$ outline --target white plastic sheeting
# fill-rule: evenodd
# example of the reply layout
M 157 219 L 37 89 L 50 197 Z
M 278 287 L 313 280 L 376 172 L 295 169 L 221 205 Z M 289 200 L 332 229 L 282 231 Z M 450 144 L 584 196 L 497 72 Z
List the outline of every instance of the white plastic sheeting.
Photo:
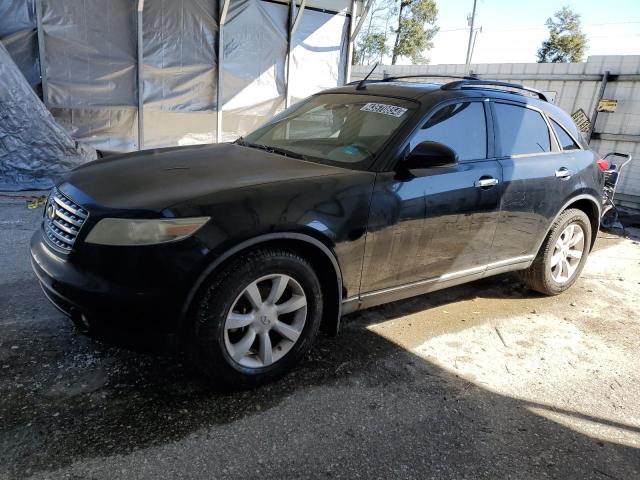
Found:
M 287 85 L 286 64 L 289 38 L 290 4 L 285 0 L 231 0 L 224 28 L 223 58 L 218 72 L 218 21 L 222 0 L 145 0 L 142 15 L 142 67 L 139 73 L 137 17 L 138 0 L 38 0 L 41 7 L 41 26 L 43 78 L 46 85 L 44 102 L 61 125 L 80 141 L 102 150 L 127 151 L 138 149 L 138 76 L 142 76 L 143 129 L 144 148 L 211 142 L 216 140 L 218 75 L 221 79 L 222 139 L 232 140 L 255 128 L 284 108 Z M 322 89 L 334 87 L 342 83 L 345 68 L 349 2 L 345 0 L 309 1 L 291 41 L 290 95 L 294 102 Z M 0 31 L 22 32 L 31 39 L 30 51 L 37 47 L 34 0 L 1 0 Z M 22 70 L 36 82 L 39 75 L 36 55 Z M 344 6 L 339 13 L 317 10 L 324 3 L 329 7 Z M 16 53 L 16 59 L 29 57 Z
M 42 4 L 42 26 L 44 34 L 44 57 L 42 61 L 47 84 L 44 101 L 59 122 L 76 138 L 97 148 L 107 150 L 133 150 L 137 148 L 137 48 L 135 16 L 136 6 L 134 0 L 86 1 L 82 2 L 63 0 L 44 0 Z
M 144 136 L 144 148 L 214 142 L 216 131 L 217 57 L 218 3 L 210 0 L 191 0 L 178 2 L 174 0 L 146 0 L 144 9 L 143 22 Z
M 35 4 L 35 0 L 0 0 L 0 41 L 5 47 L 14 61 L 33 88 L 38 92 L 40 91 L 40 71 L 37 38 Z
M 76 166 L 85 162 L 96 158 L 95 151 L 81 147 L 70 137 L 68 133 L 55 122 L 8 53 L 0 42 L 0 190 L 10 191 L 51 188 L 57 178 Z
M 321 90 L 344 83 L 344 76 L 347 44 L 346 39 L 348 28 L 349 18 L 343 14 L 332 15 L 307 8 L 293 37 L 292 46 L 292 60 L 289 86 L 291 98 L 293 103 Z
M 285 82 L 285 63 L 288 33 L 287 28 L 289 10 L 287 5 L 267 2 L 259 0 L 236 0 L 231 2 L 224 30 L 224 43 L 222 64 L 223 120 L 223 141 L 233 140 L 253 129 L 284 108 Z

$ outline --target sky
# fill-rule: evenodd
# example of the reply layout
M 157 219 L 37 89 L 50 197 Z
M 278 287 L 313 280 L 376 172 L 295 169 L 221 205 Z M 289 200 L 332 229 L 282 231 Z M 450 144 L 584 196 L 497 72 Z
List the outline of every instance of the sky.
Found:
M 589 41 L 585 58 L 590 55 L 640 55 L 640 0 L 581 0 L 537 0 L 533 1 L 501 0 L 478 0 L 476 10 L 476 27 L 482 27 L 482 32 L 478 34 L 472 59 L 472 63 L 535 62 L 537 49 L 548 36 L 548 30 L 544 22 L 565 4 L 581 15 L 583 29 Z M 466 16 L 472 12 L 473 0 L 436 0 L 439 11 L 437 25 L 441 28 L 434 40 L 434 47 L 426 54 L 431 64 L 454 63 L 465 63 L 469 29 Z M 411 63 L 406 60 L 397 63 Z

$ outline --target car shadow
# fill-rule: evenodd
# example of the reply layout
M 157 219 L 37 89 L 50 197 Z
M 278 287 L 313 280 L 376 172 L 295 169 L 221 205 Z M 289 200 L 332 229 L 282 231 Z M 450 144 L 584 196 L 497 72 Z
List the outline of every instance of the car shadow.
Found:
M 629 478 L 640 471 L 640 455 L 637 449 L 588 437 L 531 411 L 537 408 L 579 417 L 583 414 L 505 396 L 463 379 L 412 353 L 370 330 L 371 325 L 476 297 L 504 299 L 535 297 L 509 274 L 351 314 L 343 319 L 342 331 L 336 338 L 321 336 L 311 354 L 291 374 L 281 380 L 253 391 L 217 392 L 181 357 L 159 357 L 113 348 L 78 335 L 70 325 L 40 300 L 31 324 L 8 323 L 2 344 L 11 351 L 2 359 L 3 385 L 1 405 L 0 464 L 7 466 L 9 475 L 18 479 L 35 472 L 63 468 L 78 460 L 121 454 L 177 441 L 196 431 L 237 422 L 269 410 L 276 413 L 285 399 L 340 388 L 357 397 L 363 388 L 393 392 L 395 399 L 363 404 L 345 401 L 325 407 L 329 411 L 342 410 L 342 414 L 358 419 L 362 410 L 390 408 L 408 424 L 384 432 L 389 456 L 408 447 L 407 442 L 428 453 L 429 465 L 414 465 L 419 470 L 439 465 L 455 477 L 478 476 L 480 464 L 488 476 L 549 476 L 563 478 Z M 589 416 L 589 421 L 638 433 L 639 428 Z M 376 451 L 375 441 L 367 436 L 354 452 Z M 305 423 L 305 411 L 291 421 L 301 428 Z M 361 427 L 367 431 L 379 421 L 373 417 Z M 461 322 L 452 322 L 450 332 L 455 332 Z M 387 462 L 384 455 L 369 462 Z

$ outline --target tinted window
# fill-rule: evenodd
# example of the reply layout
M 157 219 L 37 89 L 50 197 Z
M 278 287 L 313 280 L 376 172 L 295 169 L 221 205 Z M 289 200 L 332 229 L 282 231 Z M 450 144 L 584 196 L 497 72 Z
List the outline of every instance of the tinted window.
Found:
M 572 150 L 579 149 L 579 147 L 576 143 L 562 127 L 558 123 L 551 119 L 552 126 L 558 138 L 560 145 L 563 150 Z
M 540 113 L 530 109 L 518 106 L 507 104 L 496 103 L 495 106 L 497 131 L 499 139 L 500 154 L 504 156 L 541 153 L 550 151 L 550 138 L 547 125 Z
M 486 124 L 483 104 L 479 102 L 465 102 L 444 107 L 435 113 L 411 141 L 411 148 L 424 141 L 433 141 L 442 143 L 453 149 L 461 161 L 486 158 Z

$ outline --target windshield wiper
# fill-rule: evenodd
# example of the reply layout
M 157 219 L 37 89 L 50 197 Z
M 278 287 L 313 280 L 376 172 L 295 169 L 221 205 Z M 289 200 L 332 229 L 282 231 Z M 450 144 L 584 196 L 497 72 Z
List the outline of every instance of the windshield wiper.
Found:
M 242 138 L 244 137 L 239 137 L 234 143 L 252 148 L 260 149 L 266 151 L 270 153 L 274 153 L 293 158 L 304 160 L 307 158 L 303 155 L 283 148 L 247 142 Z

